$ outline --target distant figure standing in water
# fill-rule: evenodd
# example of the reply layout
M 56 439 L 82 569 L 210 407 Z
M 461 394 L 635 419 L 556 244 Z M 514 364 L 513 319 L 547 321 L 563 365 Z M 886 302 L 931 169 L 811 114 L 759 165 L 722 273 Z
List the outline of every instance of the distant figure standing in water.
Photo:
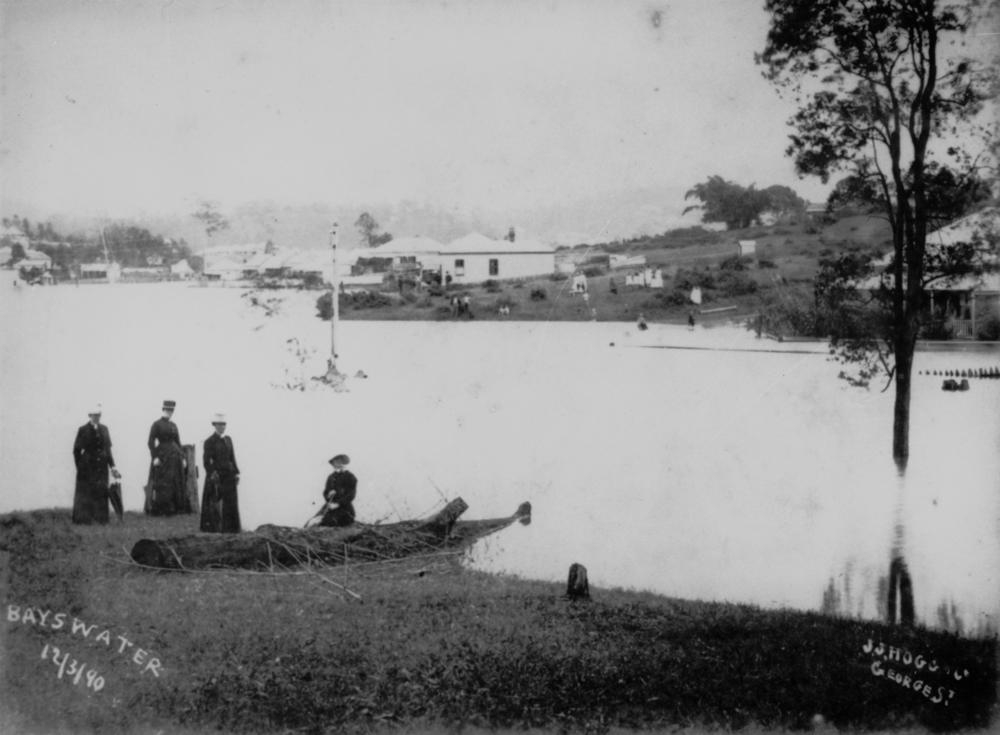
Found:
M 172 418 L 176 405 L 176 401 L 166 400 L 163 404 L 161 417 L 151 425 L 148 441 L 148 446 L 151 456 L 151 464 L 149 476 L 149 506 L 146 511 L 153 515 L 170 515 L 192 512 L 187 494 L 185 479 L 186 462 L 177 427 Z
M 343 454 L 339 454 L 328 461 L 335 470 L 328 476 L 323 494 L 326 504 L 326 508 L 319 526 L 349 526 L 355 521 L 355 513 L 353 502 L 356 496 L 357 478 L 346 467 L 349 463 L 349 457 Z
M 647 330 L 648 326 L 644 316 L 641 312 L 638 317 L 637 324 L 637 328 L 641 331 Z
M 203 447 L 203 462 L 206 473 L 203 495 L 200 530 L 204 532 L 239 533 L 241 526 L 238 504 L 238 487 L 240 472 L 236 461 L 232 439 L 225 434 L 227 425 L 225 414 L 218 413 L 213 418 L 214 433 L 205 440 Z
M 88 414 L 89 421 L 78 429 L 73 449 L 73 454 L 76 467 L 76 478 L 72 516 L 72 522 L 76 524 L 107 524 L 109 520 L 109 472 L 116 479 L 120 479 L 120 473 L 116 470 L 111 448 L 112 444 L 109 429 L 100 423 L 102 409 L 99 403 Z
M 688 311 L 688 322 L 689 330 L 693 330 L 695 325 L 695 320 L 693 311 Z

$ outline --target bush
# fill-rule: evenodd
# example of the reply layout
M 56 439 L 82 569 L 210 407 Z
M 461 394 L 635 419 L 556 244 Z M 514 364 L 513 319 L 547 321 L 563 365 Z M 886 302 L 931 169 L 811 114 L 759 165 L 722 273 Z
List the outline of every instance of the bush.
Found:
M 483 282 L 482 287 L 489 293 L 497 293 L 503 290 L 501 286 L 495 279 L 489 279 Z
M 995 315 L 991 315 L 977 328 L 976 339 L 986 341 L 995 341 L 1000 340 L 1000 317 Z
M 665 306 L 669 307 L 684 306 L 688 304 L 690 292 L 676 289 L 670 291 L 665 290 L 658 293 L 650 302 L 647 308 L 653 308 L 657 306 Z
M 748 257 L 744 257 L 737 255 L 733 255 L 725 258 L 719 263 L 720 270 L 739 271 L 746 270 L 752 259 Z
M 762 258 L 758 260 L 757 265 L 759 269 L 773 269 L 778 267 L 772 260 Z
M 949 340 L 953 338 L 953 331 L 944 318 L 933 318 L 923 325 L 921 332 L 921 337 L 928 340 Z
M 549 280 L 555 282 L 567 280 L 569 278 L 568 274 L 561 271 L 556 271 L 549 275 Z
M 357 310 L 364 309 L 382 308 L 393 305 L 394 300 L 383 292 L 361 291 L 359 292 L 343 293 L 339 294 L 339 306 L 341 311 L 350 308 Z M 317 298 L 316 305 L 319 318 L 326 320 L 332 319 L 333 312 L 332 307 L 332 301 L 329 291 Z
M 737 296 L 755 293 L 759 285 L 751 277 L 741 270 L 738 271 L 728 270 L 721 272 L 716 282 L 717 289 L 725 296 Z
M 536 288 L 531 291 L 530 297 L 532 301 L 543 301 L 547 299 L 547 294 L 545 290 L 541 288 Z
M 713 289 L 716 287 L 714 275 L 706 269 L 688 269 L 680 268 L 674 276 L 674 287 L 679 290 L 689 292 L 692 288 L 697 287 L 704 289 Z
M 601 276 L 606 273 L 606 269 L 600 266 L 587 266 L 582 269 L 582 273 L 588 278 Z

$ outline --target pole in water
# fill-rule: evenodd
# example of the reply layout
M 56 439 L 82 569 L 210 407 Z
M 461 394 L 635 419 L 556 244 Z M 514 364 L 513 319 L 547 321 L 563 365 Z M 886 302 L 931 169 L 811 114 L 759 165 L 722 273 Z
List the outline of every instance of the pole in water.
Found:
M 328 370 L 323 380 L 330 383 L 342 383 L 343 377 L 336 367 L 337 352 L 336 347 L 336 334 L 339 317 L 339 292 L 340 281 L 337 262 L 337 249 L 339 238 L 338 223 L 334 222 L 330 231 L 330 241 L 332 264 L 332 277 L 331 304 L 332 308 L 331 325 L 331 342 L 330 355 L 328 359 Z

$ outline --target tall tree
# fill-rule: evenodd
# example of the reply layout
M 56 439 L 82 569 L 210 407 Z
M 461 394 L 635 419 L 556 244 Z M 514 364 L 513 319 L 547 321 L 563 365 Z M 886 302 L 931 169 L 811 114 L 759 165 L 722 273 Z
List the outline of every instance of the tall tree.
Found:
M 970 163 L 955 141 L 973 125 L 995 77 L 987 65 L 961 54 L 958 45 L 976 22 L 981 1 L 956 3 L 931 0 L 765 0 L 771 19 L 765 50 L 756 58 L 778 90 L 793 95 L 799 109 L 789 122 L 794 130 L 788 150 L 799 173 L 817 175 L 825 182 L 833 171 L 850 171 L 856 188 L 873 192 L 891 226 L 893 251 L 885 289 L 888 317 L 887 347 L 891 355 L 895 389 L 892 455 L 901 476 L 908 462 L 912 366 L 925 300 L 928 228 L 931 222 L 933 155 L 951 153 L 957 167 Z M 912 590 L 901 583 L 901 617 L 904 623 L 913 622 Z M 906 566 L 895 557 L 890 570 L 891 602 L 896 601 L 892 575 Z

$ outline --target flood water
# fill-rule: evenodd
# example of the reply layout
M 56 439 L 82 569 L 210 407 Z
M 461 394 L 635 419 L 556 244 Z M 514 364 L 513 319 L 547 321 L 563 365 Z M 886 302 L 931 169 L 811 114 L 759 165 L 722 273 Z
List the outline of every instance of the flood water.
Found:
M 0 289 L 2 313 L 2 511 L 72 505 L 72 441 L 92 402 L 102 402 L 123 481 L 126 509 L 140 510 L 149 458 L 145 439 L 164 399 L 175 399 L 181 439 L 201 449 L 215 411 L 226 411 L 242 474 L 240 502 L 245 529 L 266 523 L 300 525 L 316 511 L 332 454 L 346 452 L 359 479 L 358 520 L 387 521 L 428 514 L 456 495 L 466 499 L 469 519 L 509 515 L 524 499 L 533 503 L 533 524 L 513 526 L 474 549 L 474 565 L 537 579 L 564 580 L 570 563 L 584 563 L 593 588 L 620 586 L 675 596 L 817 610 L 832 579 L 843 612 L 874 619 L 879 578 L 887 573 L 895 526 L 902 526 L 919 622 L 940 626 L 939 605 L 952 603 L 966 633 L 996 629 L 1000 603 L 1000 380 L 974 380 L 968 393 L 945 393 L 939 376 L 914 376 L 910 469 L 900 481 L 891 458 L 893 391 L 858 390 L 839 380 L 822 344 L 777 344 L 736 328 L 694 329 L 653 324 L 645 333 L 623 323 L 411 322 L 341 321 L 338 336 L 339 367 L 351 376 L 347 392 L 274 387 L 322 373 L 331 327 L 315 318 L 315 294 L 291 294 L 272 318 L 249 306 L 239 289 L 123 284 Z M 1000 365 L 1000 352 L 988 350 L 919 352 L 916 371 L 968 369 Z

